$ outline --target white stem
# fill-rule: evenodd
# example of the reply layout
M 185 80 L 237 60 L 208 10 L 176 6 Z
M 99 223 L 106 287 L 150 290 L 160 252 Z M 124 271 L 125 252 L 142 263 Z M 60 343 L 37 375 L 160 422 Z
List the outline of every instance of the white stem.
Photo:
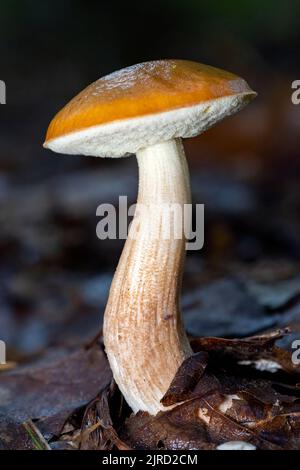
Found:
M 189 176 L 183 147 L 180 139 L 176 139 L 140 150 L 137 154 L 139 169 L 139 190 L 137 211 L 113 280 L 104 319 L 104 337 L 105 347 L 114 378 L 128 403 L 135 412 L 142 410 L 154 414 L 163 409 L 160 400 L 167 390 L 179 366 L 192 352 L 182 324 L 179 302 L 183 264 L 185 256 L 185 239 L 182 228 L 180 240 L 174 231 L 177 216 L 172 217 L 170 205 L 174 204 L 183 211 L 184 204 L 190 203 Z M 138 211 L 139 204 L 148 210 Z M 166 228 L 170 229 L 168 240 L 166 234 Z M 134 226 L 138 236 L 132 235 Z

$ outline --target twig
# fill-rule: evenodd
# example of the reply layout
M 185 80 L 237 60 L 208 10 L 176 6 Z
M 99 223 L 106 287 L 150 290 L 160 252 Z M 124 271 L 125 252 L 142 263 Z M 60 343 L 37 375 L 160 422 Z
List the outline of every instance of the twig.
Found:
M 35 425 L 31 419 L 30 419 L 25 422 L 22 423 L 26 431 L 30 437 L 33 443 L 35 450 L 51 450 L 51 448 L 40 431 L 39 430 Z

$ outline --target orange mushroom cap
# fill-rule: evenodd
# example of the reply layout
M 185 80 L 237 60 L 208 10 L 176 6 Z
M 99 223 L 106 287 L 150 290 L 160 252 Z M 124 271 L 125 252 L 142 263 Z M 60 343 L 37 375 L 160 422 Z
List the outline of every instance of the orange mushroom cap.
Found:
M 51 142 L 63 137 L 93 128 L 134 119 L 139 119 L 139 126 L 143 126 L 143 118 L 186 108 L 192 108 L 197 105 L 232 96 L 242 95 L 253 96 L 254 94 L 245 81 L 234 74 L 209 66 L 194 62 L 182 60 L 160 60 L 140 64 L 125 68 L 101 78 L 89 86 L 74 98 L 54 117 L 47 131 L 45 146 L 51 148 Z M 67 147 L 60 149 L 68 153 L 77 153 L 72 140 L 71 149 Z M 185 132 L 178 136 L 178 128 L 175 137 L 186 137 Z M 80 144 L 78 153 L 86 153 Z M 124 154 L 132 150 L 125 145 Z M 146 140 L 146 145 L 156 142 Z M 83 133 L 83 138 L 86 139 L 87 135 Z M 92 148 L 90 154 L 95 154 Z M 99 133 L 103 135 L 103 128 Z M 98 145 L 101 147 L 101 138 Z M 195 133 L 200 133 L 201 129 Z M 153 132 L 152 128 L 148 130 Z

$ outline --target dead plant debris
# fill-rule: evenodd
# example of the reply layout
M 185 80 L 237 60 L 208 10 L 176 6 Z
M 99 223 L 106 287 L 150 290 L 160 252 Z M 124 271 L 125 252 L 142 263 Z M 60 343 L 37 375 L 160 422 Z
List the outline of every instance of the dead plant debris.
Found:
M 0 423 L 0 447 L 6 449 L 13 447 L 19 449 L 40 448 L 80 450 L 169 449 L 215 449 L 223 443 L 234 441 L 242 441 L 261 449 L 300 449 L 300 375 L 299 366 L 293 365 L 289 353 L 276 346 L 276 341 L 289 334 L 287 328 L 241 339 L 226 339 L 212 337 L 193 339 L 191 343 L 195 353 L 183 363 L 162 400 L 167 410 L 153 417 L 143 412 L 134 415 L 127 406 L 112 378 L 99 336 L 87 346 L 54 361 L 2 374 L 0 385 L 0 416 L 4 417 Z

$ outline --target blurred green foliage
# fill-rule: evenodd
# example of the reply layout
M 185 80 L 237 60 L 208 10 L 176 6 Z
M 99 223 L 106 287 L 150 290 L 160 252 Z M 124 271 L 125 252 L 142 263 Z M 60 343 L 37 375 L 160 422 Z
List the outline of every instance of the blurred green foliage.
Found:
M 119 1 L 85 2 L 81 0 L 46 0 L 39 2 L 35 0 L 1 0 L 0 5 L 1 10 L 0 21 L 1 31 L 13 35 L 23 27 L 29 26 L 35 23 L 46 24 L 52 21 L 59 22 L 64 19 L 81 17 L 83 21 L 89 15 L 91 23 L 98 21 L 100 26 L 102 22 L 101 12 L 105 13 L 110 8 L 114 13 L 113 17 L 126 11 L 136 12 L 136 21 L 139 21 L 139 12 L 155 10 L 159 21 L 161 10 L 165 13 L 169 11 L 172 16 L 178 14 L 178 20 L 183 13 L 183 21 L 189 20 L 189 27 L 193 28 L 197 27 L 199 20 L 205 18 L 208 26 L 214 24 L 222 28 L 230 27 L 236 32 L 242 32 L 251 36 L 258 33 L 264 38 L 285 39 L 299 34 L 300 2 L 296 0 L 214 0 L 207 2 L 199 0 L 154 0 L 148 3 L 128 0 L 124 2 Z M 200 25 L 205 28 L 205 23 Z
M 199 0 L 166 0 L 170 8 L 180 9 L 190 13 L 190 19 L 194 28 L 197 21 L 198 17 L 205 17 L 210 24 L 218 25 L 222 29 L 231 27 L 234 32 L 244 33 L 249 36 L 253 36 L 258 33 L 264 39 L 270 38 L 277 39 L 285 39 L 291 36 L 299 35 L 300 2 L 296 0 L 214 0 L 207 2 L 203 2 Z

